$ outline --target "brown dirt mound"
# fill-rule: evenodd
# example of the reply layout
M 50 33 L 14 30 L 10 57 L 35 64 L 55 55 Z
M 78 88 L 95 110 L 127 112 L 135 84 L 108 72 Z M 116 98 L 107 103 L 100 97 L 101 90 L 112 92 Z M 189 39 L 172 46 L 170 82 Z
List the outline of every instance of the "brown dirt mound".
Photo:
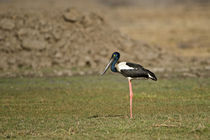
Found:
M 121 52 L 124 57 L 136 61 L 141 60 L 141 62 L 148 63 L 152 60 L 153 61 L 160 55 L 158 49 L 145 44 L 139 44 L 122 35 L 117 31 L 113 30 L 104 20 L 104 18 L 94 13 L 88 13 L 84 14 L 73 8 L 69 8 L 62 13 L 58 13 L 54 15 L 46 15 L 47 13 L 39 12 L 9 12 L 1 13 L 0 16 L 1 21 L 0 22 L 0 70 L 3 76 L 13 74 L 14 76 L 19 75 L 41 75 L 45 74 L 56 75 L 62 75 L 83 74 L 85 71 L 91 73 L 96 72 L 101 70 L 107 62 L 112 52 L 117 51 Z M 142 53 L 149 49 L 148 53 Z
M 74 8 L 69 8 L 64 11 L 51 13 L 41 11 L 17 10 L 1 12 L 0 15 L 0 57 L 1 55 L 0 64 L 0 68 L 1 76 L 55 76 L 81 74 L 89 74 L 101 72 L 114 51 L 119 51 L 123 59 L 121 60 L 128 60 L 134 62 L 141 63 L 142 65 L 154 67 L 156 71 L 163 71 L 160 67 L 165 68 L 171 66 L 178 66 L 182 60 L 165 52 L 159 47 L 155 46 L 151 46 L 146 43 L 139 42 L 132 40 L 113 29 L 107 24 L 103 17 L 95 13 L 82 13 Z M 173 65 L 170 64 L 173 60 Z

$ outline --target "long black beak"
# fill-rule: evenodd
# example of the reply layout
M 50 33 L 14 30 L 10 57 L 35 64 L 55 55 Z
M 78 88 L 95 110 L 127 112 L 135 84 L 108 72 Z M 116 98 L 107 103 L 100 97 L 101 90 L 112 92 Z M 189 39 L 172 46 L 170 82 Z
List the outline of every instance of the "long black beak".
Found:
M 114 59 L 112 58 L 111 58 L 104 71 L 101 75 L 104 75 L 106 71 L 107 71 Z

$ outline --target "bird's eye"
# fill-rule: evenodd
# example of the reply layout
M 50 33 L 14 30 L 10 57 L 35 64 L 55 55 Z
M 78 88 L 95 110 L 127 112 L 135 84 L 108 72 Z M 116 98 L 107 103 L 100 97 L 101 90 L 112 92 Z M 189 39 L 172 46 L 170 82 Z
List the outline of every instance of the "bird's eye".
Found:
M 117 54 L 112 55 L 115 57 L 116 55 Z

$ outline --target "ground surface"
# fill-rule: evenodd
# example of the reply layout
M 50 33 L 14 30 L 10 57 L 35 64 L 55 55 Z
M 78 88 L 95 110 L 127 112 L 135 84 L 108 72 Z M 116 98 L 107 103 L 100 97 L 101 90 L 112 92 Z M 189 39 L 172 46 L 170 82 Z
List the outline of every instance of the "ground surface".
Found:
M 133 81 L 133 88 L 134 96 L 133 107 L 134 119 L 129 119 L 129 93 L 127 80 L 119 76 L 107 75 L 102 77 L 94 76 L 59 78 L 0 78 L 0 138 L 16 138 L 20 139 L 37 138 L 52 138 L 89 139 L 160 139 L 209 139 L 210 135 L 209 130 L 210 124 L 209 120 L 210 112 L 210 86 L 210 79 L 195 78 L 179 79 L 161 79 L 156 82 L 143 80 L 144 81 Z

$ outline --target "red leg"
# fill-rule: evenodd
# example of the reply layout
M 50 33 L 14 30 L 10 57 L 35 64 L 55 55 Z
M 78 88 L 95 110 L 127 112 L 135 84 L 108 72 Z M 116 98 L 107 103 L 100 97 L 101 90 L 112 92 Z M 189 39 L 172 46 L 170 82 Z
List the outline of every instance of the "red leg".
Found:
M 129 84 L 130 98 L 130 118 L 132 118 L 132 99 L 133 95 L 132 88 L 131 80 L 129 78 L 128 80 Z

